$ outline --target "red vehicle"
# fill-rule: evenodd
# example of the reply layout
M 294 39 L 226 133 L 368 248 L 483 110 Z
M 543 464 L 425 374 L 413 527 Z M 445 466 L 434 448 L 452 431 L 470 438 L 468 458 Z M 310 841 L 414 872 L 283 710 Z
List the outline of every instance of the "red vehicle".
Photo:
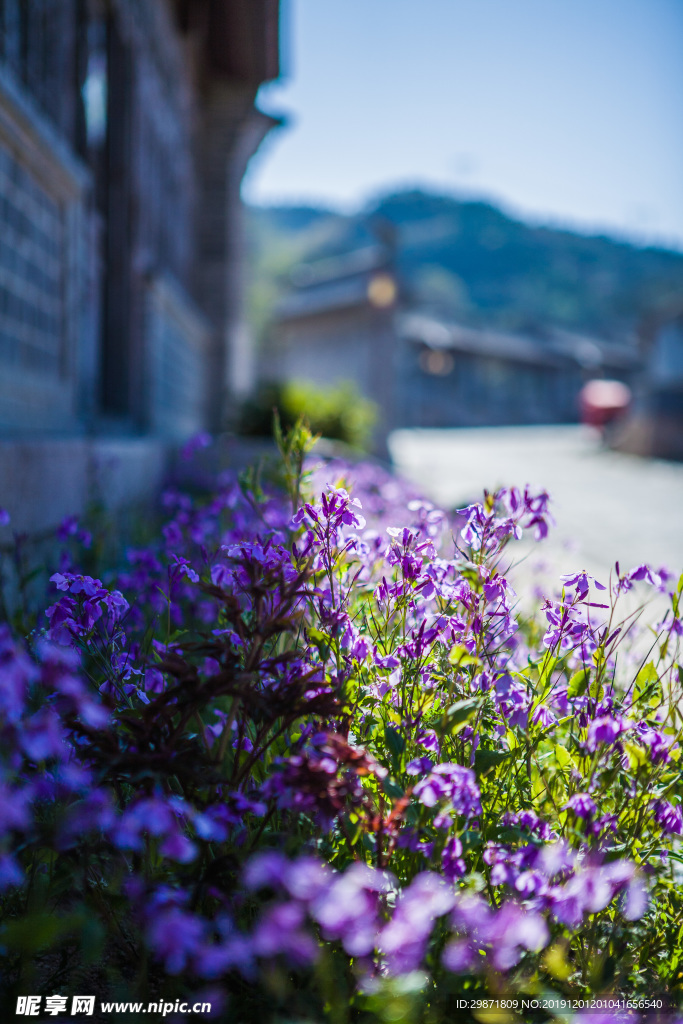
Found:
M 630 408 L 632 397 L 631 389 L 621 381 L 598 379 L 593 379 L 584 385 L 579 394 L 580 412 L 582 422 L 589 425 L 603 428 L 617 418 L 623 416 Z

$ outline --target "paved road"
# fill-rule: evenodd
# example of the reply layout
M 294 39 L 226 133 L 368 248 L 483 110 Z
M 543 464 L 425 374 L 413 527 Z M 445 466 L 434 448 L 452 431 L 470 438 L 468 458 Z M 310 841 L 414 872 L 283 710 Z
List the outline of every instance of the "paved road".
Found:
M 547 542 L 536 549 L 548 562 L 554 573 L 584 568 L 599 577 L 606 577 L 617 558 L 623 570 L 645 561 L 657 567 L 664 564 L 677 573 L 683 571 L 683 464 L 645 459 L 604 450 L 596 433 L 582 426 L 554 427 L 483 428 L 474 430 L 399 430 L 390 437 L 390 450 L 397 469 L 423 489 L 441 507 L 452 509 L 479 497 L 484 487 L 533 484 L 545 488 L 551 494 L 557 527 Z

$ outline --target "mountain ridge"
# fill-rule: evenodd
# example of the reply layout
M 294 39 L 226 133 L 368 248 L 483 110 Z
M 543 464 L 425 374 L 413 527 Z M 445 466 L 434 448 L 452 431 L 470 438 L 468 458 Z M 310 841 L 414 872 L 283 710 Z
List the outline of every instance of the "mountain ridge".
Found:
M 475 326 L 531 333 L 553 326 L 635 344 L 642 321 L 662 314 L 683 295 L 683 253 L 653 245 L 642 246 L 603 234 L 589 235 L 563 227 L 532 223 L 513 217 L 490 202 L 413 189 L 382 195 L 358 213 L 348 214 L 311 203 L 247 208 L 252 270 L 251 316 L 258 333 L 266 333 L 275 302 L 290 287 L 289 276 L 296 265 L 355 249 L 393 233 L 395 240 L 395 265 L 407 302 L 437 316 Z

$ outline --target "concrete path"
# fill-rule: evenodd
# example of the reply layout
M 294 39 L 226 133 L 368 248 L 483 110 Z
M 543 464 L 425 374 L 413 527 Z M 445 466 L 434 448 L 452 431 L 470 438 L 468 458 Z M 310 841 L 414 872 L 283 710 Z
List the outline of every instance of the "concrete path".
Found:
M 547 561 L 554 574 L 583 568 L 603 579 L 619 559 L 622 571 L 645 561 L 657 568 L 663 564 L 679 574 L 683 569 L 683 464 L 643 459 L 603 449 L 598 435 L 587 427 L 552 427 L 487 428 L 460 430 L 401 430 L 390 435 L 389 448 L 398 472 L 417 483 L 438 506 L 451 509 L 480 498 L 484 486 L 490 490 L 503 485 L 536 485 L 550 492 L 557 526 L 548 541 L 534 550 Z

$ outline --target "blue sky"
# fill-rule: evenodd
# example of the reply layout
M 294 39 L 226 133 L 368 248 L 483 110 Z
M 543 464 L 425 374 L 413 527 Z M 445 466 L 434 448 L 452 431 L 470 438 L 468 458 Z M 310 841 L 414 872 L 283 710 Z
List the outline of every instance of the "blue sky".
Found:
M 683 0 L 284 0 L 284 79 L 261 90 L 261 107 L 290 116 L 290 127 L 272 134 L 253 161 L 244 184 L 245 198 L 257 202 L 319 202 L 343 208 L 356 208 L 377 193 L 397 187 L 420 185 L 452 193 L 488 197 L 513 212 L 543 222 L 566 224 L 585 230 L 603 229 L 642 241 L 660 240 L 683 249 Z

